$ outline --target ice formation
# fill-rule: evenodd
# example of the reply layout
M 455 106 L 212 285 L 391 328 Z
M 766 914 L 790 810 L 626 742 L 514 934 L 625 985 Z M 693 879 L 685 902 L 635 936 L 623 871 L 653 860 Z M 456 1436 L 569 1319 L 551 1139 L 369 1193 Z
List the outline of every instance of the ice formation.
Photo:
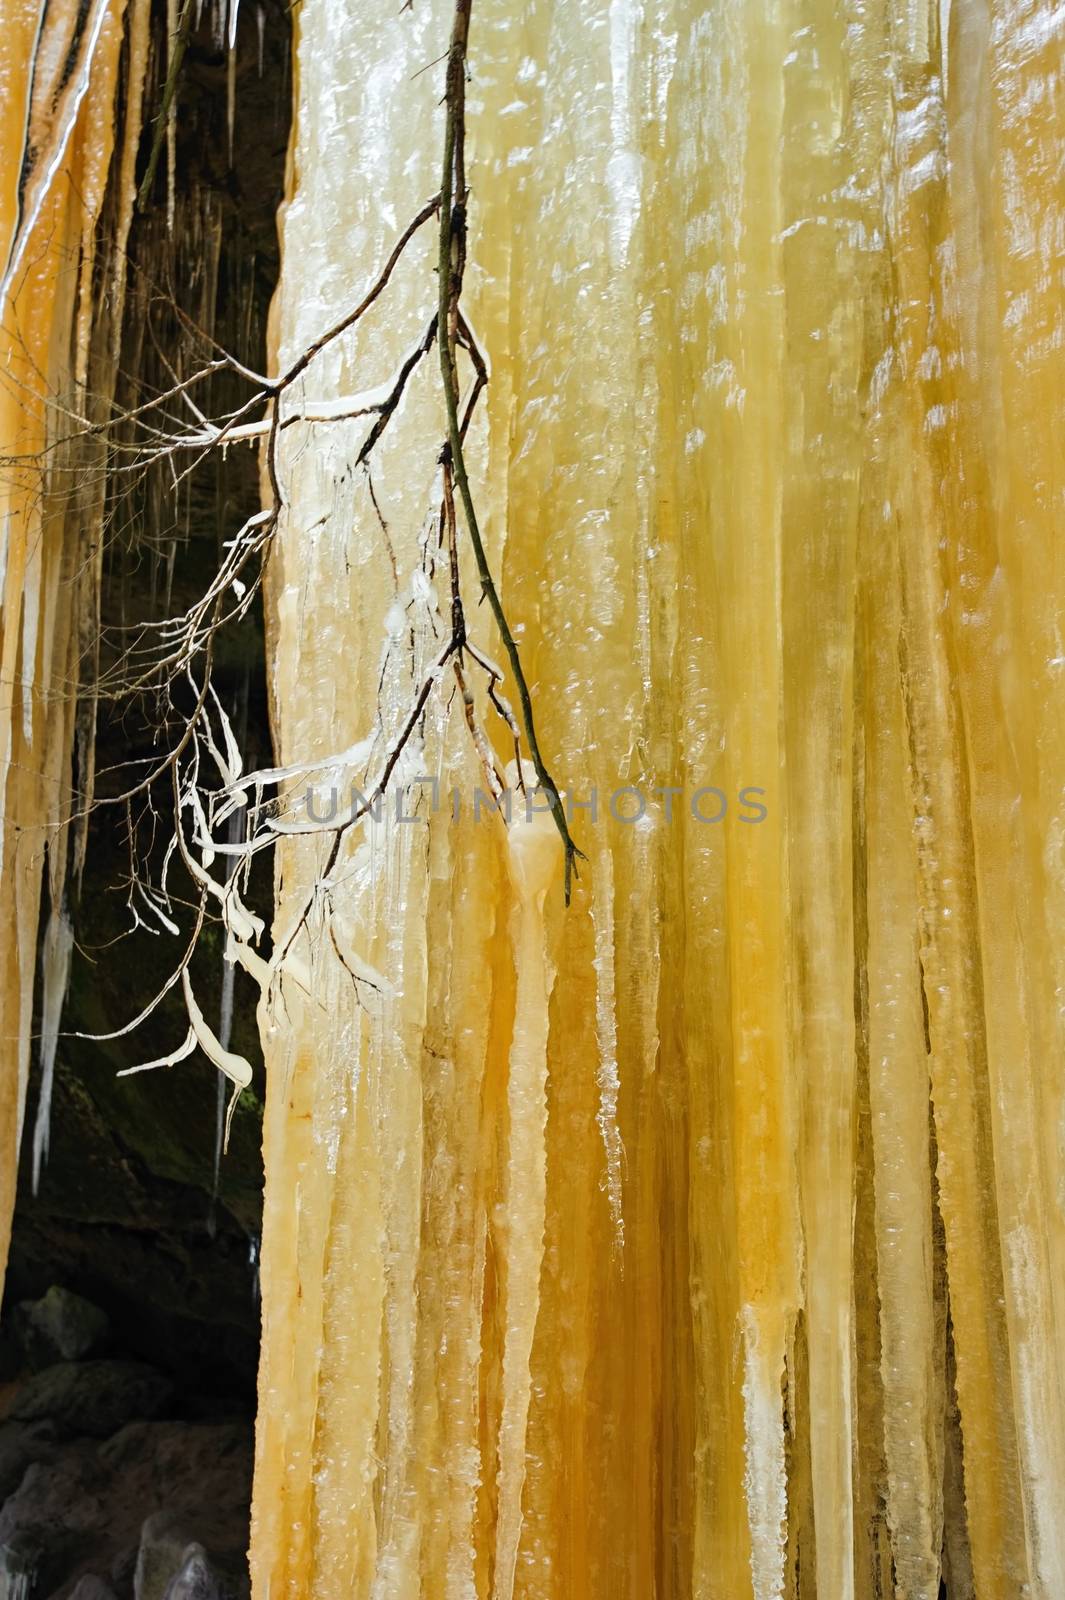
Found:
M 49 1086 L 69 948 L 61 910 L 71 816 L 70 768 L 81 643 L 96 611 L 96 585 L 101 555 L 101 489 L 91 440 L 75 455 L 61 441 L 72 432 L 71 419 L 104 402 L 115 371 L 105 358 L 97 364 L 93 397 L 86 393 L 91 329 L 106 334 L 122 307 L 93 301 L 98 221 L 116 142 L 121 150 L 121 212 L 128 230 L 145 54 L 142 47 L 122 53 L 126 0 L 31 4 L 11 2 L 0 7 L 0 539 L 3 545 L 0 647 L 0 911 L 4 949 L 0 979 L 0 1270 L 6 1257 L 30 1061 L 39 902 L 47 852 L 54 918 L 46 946 L 42 1063 Z M 35 1174 L 47 1147 L 47 1100 L 33 1141 Z M 133 0 L 130 22 L 134 43 L 142 37 L 145 4 Z M 121 127 L 116 107 L 121 67 L 128 115 Z M 100 264 L 110 278 L 122 246 Z M 80 463 L 79 490 L 71 495 L 71 466 Z
M 366 420 L 438 305 L 434 229 L 419 233 L 365 319 L 321 348 L 280 403 L 277 467 L 285 502 L 268 569 L 269 676 L 279 785 L 275 957 L 257 955 L 249 915 L 212 868 L 235 959 L 260 979 L 267 1076 L 262 1356 L 252 1557 L 255 1600 L 880 1600 L 1059 1600 L 1065 1592 L 1064 664 L 1062 11 L 1043 0 L 878 0 L 863 6 L 752 0 L 476 0 L 468 88 L 469 266 L 463 308 L 492 373 L 467 443 L 489 555 L 531 678 L 540 731 L 588 858 L 567 910 L 549 819 L 473 806 L 486 772 L 442 655 L 449 599 L 438 525 L 444 420 L 438 369 L 422 362 L 365 471 Z M 293 132 L 272 337 L 276 371 L 287 371 L 355 302 L 440 180 L 443 0 L 383 9 L 348 0 L 304 0 L 296 15 Z M 43 396 L 83 370 L 85 271 L 46 271 L 18 223 L 76 247 L 93 233 L 70 183 L 97 205 L 110 139 L 121 5 L 47 8 L 96 46 L 45 138 L 27 139 L 34 8 L 4 7 L 4 354 L 0 425 L 7 455 L 33 456 L 47 439 Z M 23 841 L 51 822 L 72 732 L 62 682 L 76 635 L 68 534 L 26 476 L 4 482 L 3 774 L 3 1141 L 14 1150 L 25 1082 L 40 861 Z M 420 682 L 431 681 L 385 802 L 336 839 L 297 808 L 306 784 L 345 789 L 398 747 Z M 240 1085 L 246 1068 L 194 1009 L 192 1034 Z M 498 656 L 487 607 L 469 609 L 474 643 Z M 500 764 L 512 748 L 471 670 Z M 14 175 L 29 147 L 45 152 L 16 197 Z M 190 829 L 208 877 L 205 828 L 190 797 Z
M 146 121 L 145 86 L 150 53 L 151 0 L 55 0 L 34 4 L 5 0 L 0 6 L 0 592 L 0 679 L 6 687 L 0 706 L 0 902 L 3 908 L 4 955 L 0 992 L 0 1276 L 4 1265 L 29 1074 L 40 890 L 48 874 L 52 912 L 41 950 L 41 1093 L 34 1126 L 32 1160 L 34 1189 L 47 1154 L 52 1080 L 72 936 L 65 906 L 68 869 L 79 879 L 94 788 L 94 691 L 91 681 L 99 617 L 107 455 L 101 428 L 113 402 L 130 272 L 126 254 L 137 196 L 137 163 Z M 232 54 L 239 0 L 219 0 L 215 19 Z M 201 8 L 189 0 L 179 13 L 185 30 Z M 182 48 L 180 28 L 169 33 L 168 57 Z M 170 932 L 174 927 L 154 900 L 146 905 Z M 76 743 L 78 787 L 71 787 Z
M 269 1033 L 262 1368 L 253 1564 L 257 1596 L 497 1597 L 938 1597 L 1060 1596 L 1065 1475 L 1062 1381 L 1062 906 L 1062 373 L 1061 14 L 1044 3 L 809 5 L 499 2 L 474 6 L 469 92 L 470 286 L 466 299 L 492 369 L 485 417 L 469 435 L 492 556 L 535 683 L 542 732 L 590 859 L 568 913 L 556 881 L 542 913 L 553 968 L 543 1084 L 526 1053 L 527 997 L 542 958 L 507 933 L 523 915 L 499 826 L 445 808 L 347 840 L 334 886 L 370 959 L 397 981 L 380 1019 L 367 1018 L 327 943 L 301 949 L 326 1004 Z M 364 6 L 304 0 L 275 334 L 281 367 L 347 307 L 437 181 L 442 113 L 430 63 L 446 47 L 450 8 L 439 2 L 368 20 Z M 345 424 L 287 429 L 282 454 L 289 503 L 272 578 L 272 681 L 280 761 L 295 763 L 358 739 L 383 697 L 385 730 L 395 727 L 434 640 L 427 610 L 382 674 L 378 640 L 398 582 L 355 454 L 363 433 Z M 401 587 L 434 556 L 425 539 L 443 422 L 428 372 L 372 467 Z M 307 371 L 307 406 L 376 383 L 400 362 L 433 306 L 432 242 L 412 249 L 379 312 Z M 432 705 L 423 725 L 422 770 L 467 795 L 480 780 L 461 720 Z M 322 841 L 281 842 L 280 921 L 307 902 Z M 607 799 L 625 785 L 649 797 L 640 826 L 615 820 Z M 756 788 L 765 820 L 746 820 L 733 797 Z

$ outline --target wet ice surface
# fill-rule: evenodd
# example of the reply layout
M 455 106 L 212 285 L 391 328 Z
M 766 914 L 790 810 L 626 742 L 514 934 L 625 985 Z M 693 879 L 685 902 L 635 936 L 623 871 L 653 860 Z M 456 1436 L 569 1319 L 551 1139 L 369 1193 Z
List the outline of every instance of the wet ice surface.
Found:
M 560 779 L 583 799 L 628 785 L 764 789 L 766 822 L 705 825 L 682 799 L 672 821 L 633 828 L 585 809 L 574 822 L 589 859 L 569 913 L 555 881 L 512 870 L 531 841 L 424 803 L 410 824 L 388 811 L 350 831 L 317 896 L 329 840 L 280 827 L 279 931 L 305 921 L 261 1017 L 269 1065 L 262 1403 L 253 1563 L 262 1596 L 751 1596 L 870 1597 L 890 1581 L 921 1600 L 949 1592 L 1063 1594 L 1062 1227 L 1063 772 L 1060 193 L 1062 13 L 1047 4 L 759 8 L 734 1 L 507 5 L 478 2 L 470 51 L 471 313 L 493 377 L 469 447 L 491 557 L 531 675 L 543 744 Z M 386 755 L 436 652 L 449 598 L 435 535 L 442 416 L 433 361 L 414 380 L 367 476 L 354 466 L 365 424 L 336 416 L 377 399 L 437 304 L 431 226 L 358 332 L 327 346 L 308 371 L 280 452 L 288 508 L 271 572 L 272 681 L 283 783 L 350 783 Z M 352 5 L 304 0 L 276 356 L 285 364 L 352 305 L 438 179 L 440 69 L 450 18 L 442 2 L 369 18 Z M 47 695 L 70 625 L 57 557 L 25 495 L 4 488 L 4 802 L 24 825 L 23 757 L 53 772 L 66 747 Z M 482 771 L 442 670 L 400 775 L 471 791 Z M 17 957 L 4 980 L 5 1034 L 28 1048 L 36 900 L 31 880 L 6 871 Z M 103 153 L 74 115 L 90 197 Z M 500 656 L 484 607 L 470 609 L 477 643 Z M 19 151 L 24 96 L 10 95 L 6 138 Z M 45 1000 L 49 1043 L 61 965 L 57 949 Z

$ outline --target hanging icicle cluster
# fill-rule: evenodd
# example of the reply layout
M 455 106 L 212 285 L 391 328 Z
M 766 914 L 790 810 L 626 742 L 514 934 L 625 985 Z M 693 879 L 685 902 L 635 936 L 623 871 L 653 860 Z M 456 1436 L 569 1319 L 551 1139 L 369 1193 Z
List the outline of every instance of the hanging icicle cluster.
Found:
M 72 938 L 64 904 L 71 802 L 71 766 L 81 654 L 95 630 L 102 538 L 103 485 L 97 450 L 76 420 L 95 410 L 113 385 L 125 281 L 124 251 L 132 217 L 133 183 L 147 51 L 148 0 L 111 0 L 79 5 L 5 5 L 0 33 L 0 78 L 3 106 L 0 137 L 0 562 L 2 597 L 0 732 L 0 892 L 5 945 L 0 988 L 0 1266 L 6 1254 L 29 1066 L 39 899 L 46 855 L 52 911 L 44 947 L 42 1016 L 44 1084 L 50 1085 Z M 82 783 L 91 794 L 91 715 L 80 718 Z M 114 211 L 102 249 L 97 228 L 114 171 Z M 34 1174 L 47 1150 L 47 1101 L 34 1138 Z M 74 865 L 80 870 L 85 833 L 79 826 Z
M 565 913 L 557 830 L 472 813 L 481 768 L 437 655 L 447 637 L 447 563 L 435 510 L 449 466 L 438 373 L 419 368 L 368 475 L 358 464 L 363 425 L 299 420 L 399 368 L 437 305 L 433 241 L 412 243 L 378 306 L 310 365 L 277 455 L 286 506 L 271 567 L 272 688 L 279 761 L 347 794 L 376 718 L 387 749 L 427 672 L 438 674 L 396 778 L 404 795 L 342 834 L 282 840 L 276 936 L 297 954 L 310 987 L 262 1010 L 268 1064 L 264 1316 L 253 1570 L 259 1600 L 669 1597 L 938 1600 L 1056 1600 L 1065 1593 L 1062 1236 L 1063 645 L 1060 13 L 1044 3 L 711 4 L 484 0 L 474 8 L 468 85 L 469 285 L 462 309 L 491 370 L 466 446 L 491 562 L 533 683 L 541 745 L 576 802 L 573 829 L 590 859 Z M 304 0 L 276 338 L 279 371 L 346 312 L 439 180 L 441 56 L 453 24 L 445 1 L 392 9 Z M 390 981 L 377 1009 L 366 1008 L 327 929 L 331 917 Z M 469 630 L 490 645 L 486 607 Z
M 169 384 L 169 376 L 214 329 L 221 232 L 216 194 L 204 186 L 175 199 L 175 162 L 179 73 L 191 25 L 213 29 L 226 56 L 231 137 L 236 78 L 237 0 L 212 9 L 186 2 L 174 28 L 148 0 L 22 4 L 0 5 L 0 172 L 0 682 L 0 893 L 4 934 L 0 1000 L 0 1270 L 6 1255 L 29 1073 L 41 881 L 46 868 L 51 908 L 41 952 L 40 1035 L 41 1091 L 33 1140 L 32 1175 L 35 1188 L 48 1148 L 50 1094 L 72 943 L 67 880 L 75 893 L 84 863 L 88 814 L 94 799 L 96 695 L 115 687 L 101 682 L 100 598 L 110 520 L 131 479 L 113 473 L 117 392 L 131 406 Z M 141 472 L 136 480 L 150 541 L 175 524 L 173 484 Z M 188 324 L 177 323 L 162 362 L 151 341 L 153 312 L 174 280 L 181 282 L 181 312 L 203 333 L 190 340 Z M 223 333 L 247 344 L 249 330 L 231 316 Z M 153 186 L 158 152 L 167 149 L 167 183 Z M 126 252 L 138 228 L 141 260 L 133 271 Z M 176 540 L 160 564 L 170 585 Z M 264 15 L 258 6 L 260 68 Z

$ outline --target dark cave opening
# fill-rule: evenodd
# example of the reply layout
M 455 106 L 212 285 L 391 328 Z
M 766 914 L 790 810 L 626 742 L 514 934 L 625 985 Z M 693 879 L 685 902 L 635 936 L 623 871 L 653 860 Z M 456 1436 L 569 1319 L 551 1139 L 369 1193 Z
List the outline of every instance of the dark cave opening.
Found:
M 158 759 L 179 725 L 186 690 L 100 699 L 96 719 L 97 792 L 80 892 L 69 894 L 75 945 L 55 1065 L 47 1156 L 34 1194 L 31 1148 L 41 1089 L 40 1049 L 34 1045 L 0 1340 L 0 1568 L 19 1595 L 139 1600 L 167 1589 L 159 1575 L 202 1546 L 209 1595 L 243 1595 L 259 1328 L 258 1265 L 262 1178 L 261 1137 L 262 1069 L 252 980 L 238 973 L 224 998 L 221 928 L 205 927 L 191 968 L 203 1014 L 215 1018 L 229 1005 L 232 1046 L 252 1063 L 256 1081 L 237 1109 L 229 1152 L 216 1166 L 219 1074 L 200 1053 L 165 1071 L 118 1078 L 119 1070 L 168 1052 L 188 1027 L 178 986 L 140 1028 L 110 1041 L 75 1037 L 119 1030 L 147 1004 L 172 969 L 192 915 L 178 916 L 180 938 L 131 926 L 130 844 L 145 873 L 157 873 L 167 836 L 167 802 L 116 804 L 147 758 Z M 178 83 L 174 213 L 170 229 L 165 153 L 131 232 L 118 402 L 131 408 L 210 355 L 211 338 L 257 372 L 265 369 L 267 316 L 280 265 L 275 215 L 283 193 L 290 110 L 290 8 L 282 0 L 243 6 L 233 61 L 221 33 L 225 7 L 195 7 Z M 258 452 L 247 447 L 208 453 L 182 482 L 162 467 L 109 483 L 98 652 L 102 671 L 118 660 L 131 620 L 158 620 L 184 608 L 209 582 L 223 547 L 259 502 Z M 270 744 L 261 604 L 237 628 L 220 635 L 211 678 L 253 765 L 268 758 Z M 148 169 L 166 74 L 166 4 L 152 4 L 152 42 L 137 182 Z M 232 375 L 222 372 L 200 391 L 200 403 L 220 410 L 233 403 Z M 272 883 L 268 863 L 252 879 L 253 900 L 268 922 Z

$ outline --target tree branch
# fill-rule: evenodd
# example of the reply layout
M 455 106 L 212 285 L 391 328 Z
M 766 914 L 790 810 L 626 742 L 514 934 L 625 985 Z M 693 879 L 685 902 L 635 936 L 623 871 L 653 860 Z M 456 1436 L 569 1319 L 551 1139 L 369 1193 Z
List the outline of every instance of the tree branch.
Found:
M 539 784 L 548 795 L 551 812 L 563 843 L 565 855 L 564 887 L 566 904 L 570 902 L 576 858 L 584 859 L 570 832 L 562 800 L 542 754 L 537 737 L 531 695 L 519 653 L 486 556 L 463 453 L 463 428 L 460 423 L 456 353 L 460 321 L 460 308 L 466 253 L 465 120 L 465 84 L 467 47 L 472 0 L 457 0 L 446 77 L 444 154 L 439 202 L 440 225 L 438 262 L 439 296 L 437 335 L 447 414 L 451 462 L 481 583 L 500 635 L 517 687 L 524 731 Z

